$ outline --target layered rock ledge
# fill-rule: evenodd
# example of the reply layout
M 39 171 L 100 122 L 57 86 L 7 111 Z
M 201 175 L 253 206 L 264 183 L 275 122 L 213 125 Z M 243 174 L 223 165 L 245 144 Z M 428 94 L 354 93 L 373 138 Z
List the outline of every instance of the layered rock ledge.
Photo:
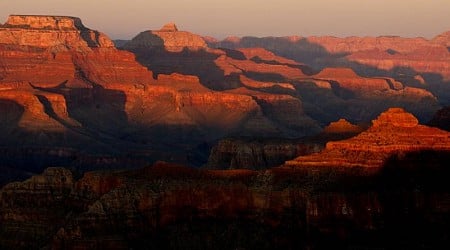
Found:
M 373 126 L 366 131 L 354 137 L 347 140 L 327 142 L 325 149 L 322 152 L 306 156 L 299 157 L 291 161 L 287 161 L 285 166 L 302 167 L 310 166 L 325 167 L 342 167 L 340 166 L 348 167 L 352 166 L 363 167 L 381 167 L 389 158 L 402 155 L 409 152 L 432 151 L 441 151 L 450 152 L 450 133 L 439 129 L 417 124 L 417 119 L 411 114 L 400 108 L 391 108 L 381 114 L 377 119 L 372 122 Z
M 86 28 L 82 23 L 81 19 L 76 17 L 62 16 L 28 15 L 10 15 L 6 23 L 0 26 L 0 44 L 19 44 L 22 46 L 30 46 L 40 48 L 55 48 L 59 51 L 61 50 L 91 48 L 99 47 L 106 48 L 114 48 L 113 42 L 105 35 L 97 31 Z

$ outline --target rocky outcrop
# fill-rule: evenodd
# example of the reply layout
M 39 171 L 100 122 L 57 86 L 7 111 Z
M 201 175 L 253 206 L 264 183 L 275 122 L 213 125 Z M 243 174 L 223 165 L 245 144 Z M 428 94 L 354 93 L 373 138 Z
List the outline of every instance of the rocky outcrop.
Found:
M 339 119 L 338 121 L 330 123 L 327 127 L 324 128 L 323 133 L 332 134 L 357 134 L 363 131 L 365 129 L 360 126 L 351 124 L 351 123 L 344 119 Z
M 440 34 L 432 39 L 433 42 L 447 47 L 448 48 L 450 48 L 450 31 L 448 31 L 441 34 Z
M 289 65 L 294 65 L 298 66 L 303 65 L 299 63 L 299 62 L 275 55 L 274 53 L 267 50 L 263 48 L 240 48 L 236 50 L 242 52 L 247 59 L 257 61 L 263 61 L 269 63 L 275 63 Z
M 0 27 L 0 44 L 13 44 L 23 46 L 30 46 L 40 48 L 47 48 L 54 51 L 63 51 L 69 49 L 86 50 L 86 47 L 92 47 L 111 48 L 115 46 L 110 39 L 100 32 L 91 30 L 85 27 L 79 18 L 62 16 L 53 16 L 11 15 L 5 24 Z
M 193 34 L 189 32 L 183 31 L 179 31 L 177 27 L 174 23 L 170 23 L 163 26 L 160 30 L 150 31 L 146 31 L 142 32 L 135 37 L 129 42 L 122 47 L 127 50 L 150 49 L 164 49 L 170 52 L 180 52 L 184 49 L 194 50 L 206 49 L 207 47 L 206 43 L 201 36 Z
M 211 150 L 206 168 L 211 169 L 252 169 L 256 170 L 261 169 L 265 169 L 277 166 L 285 162 L 286 160 L 293 159 L 301 155 L 307 155 L 319 151 L 322 147 L 321 143 L 316 143 L 299 140 L 265 139 L 235 138 L 237 139 L 221 139 Z
M 450 152 L 450 135 L 448 132 L 418 124 L 418 120 L 414 116 L 400 108 L 391 108 L 380 115 L 377 119 L 372 122 L 372 126 L 367 130 L 356 136 L 347 140 L 328 142 L 325 149 L 322 152 L 306 156 L 299 157 L 291 161 L 287 161 L 285 165 L 288 167 L 306 167 L 315 166 L 322 167 L 334 166 L 339 167 L 346 166 L 351 167 L 355 166 L 362 167 L 381 167 L 391 157 L 401 155 L 407 152 L 434 151 L 439 151 Z

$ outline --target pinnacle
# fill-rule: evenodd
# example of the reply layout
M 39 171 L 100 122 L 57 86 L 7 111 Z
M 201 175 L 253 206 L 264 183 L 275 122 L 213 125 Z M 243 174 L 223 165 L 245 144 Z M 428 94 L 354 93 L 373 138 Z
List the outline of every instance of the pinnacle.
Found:
M 166 24 L 160 29 L 160 31 L 169 32 L 174 32 L 178 31 L 178 29 L 175 23 L 171 22 Z

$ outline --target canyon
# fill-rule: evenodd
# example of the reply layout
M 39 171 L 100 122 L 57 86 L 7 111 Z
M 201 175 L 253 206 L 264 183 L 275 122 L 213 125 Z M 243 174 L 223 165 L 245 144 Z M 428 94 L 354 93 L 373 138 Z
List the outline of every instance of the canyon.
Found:
M 450 153 L 449 115 L 450 95 L 450 37 L 448 31 L 432 39 L 391 37 L 230 37 L 222 41 L 181 30 L 174 22 L 157 29 L 140 32 L 130 41 L 113 41 L 104 34 L 84 26 L 80 18 L 67 16 L 12 15 L 0 27 L 0 203 L 0 249 L 275 249 L 330 249 L 417 248 L 432 249 L 449 244 L 448 224 L 450 211 L 448 185 Z
M 356 124 L 367 124 L 380 113 L 390 107 L 402 107 L 413 113 L 422 122 L 428 122 L 448 100 L 444 95 L 445 82 L 431 81 L 423 74 L 407 76 L 378 71 L 379 75 L 366 74 L 352 65 L 334 64 L 336 54 L 389 49 L 414 54 L 416 50 L 446 46 L 444 35 L 433 41 L 419 39 L 387 38 L 346 40 L 310 38 L 309 43 L 322 43 L 327 52 L 306 46 L 303 38 L 235 39 L 218 42 L 187 31 L 181 31 L 172 22 L 157 30 L 144 31 L 117 49 L 109 38 L 102 33 L 85 27 L 79 18 L 59 16 L 29 16 L 11 15 L 0 28 L 0 123 L 5 129 L 0 133 L 2 158 L 0 168 L 24 178 L 49 166 L 64 166 L 82 171 L 103 168 L 137 168 L 162 160 L 197 166 L 207 165 L 224 157 L 216 154 L 225 150 L 214 150 L 215 155 L 209 156 L 211 148 L 221 148 L 219 141 L 237 137 L 236 149 L 242 149 L 242 141 L 275 139 L 273 161 L 269 164 L 259 160 L 265 157 L 262 149 L 251 146 L 256 153 L 238 166 L 243 167 L 252 160 L 256 168 L 265 168 L 313 151 L 304 148 L 303 138 L 316 136 L 330 123 L 343 119 Z M 323 67 L 313 61 L 296 58 L 300 54 L 304 56 L 313 55 L 315 59 L 328 58 L 331 62 Z M 431 68 L 445 80 L 445 68 Z M 311 148 L 322 148 L 326 140 L 319 140 Z M 290 148 L 286 157 L 281 150 L 286 146 Z M 332 44 L 347 44 L 343 48 Z M 432 53 L 428 58 L 435 60 Z M 439 92 L 432 86 L 439 86 Z
M 345 140 L 328 142 L 324 150 L 318 153 L 302 156 L 290 161 L 286 161 L 285 167 L 327 166 L 346 167 L 356 166 L 360 167 L 377 168 L 382 167 L 390 157 L 401 157 L 409 152 L 433 151 L 442 152 L 450 152 L 450 133 L 446 131 L 435 128 L 419 125 L 416 117 L 400 108 L 392 108 L 380 114 L 378 118 L 372 121 L 372 126 L 365 131 L 354 137 Z

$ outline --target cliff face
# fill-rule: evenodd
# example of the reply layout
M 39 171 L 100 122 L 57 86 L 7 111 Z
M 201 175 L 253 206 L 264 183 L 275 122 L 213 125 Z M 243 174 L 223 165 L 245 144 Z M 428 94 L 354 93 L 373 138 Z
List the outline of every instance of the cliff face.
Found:
M 334 179 L 339 173 L 319 175 L 317 171 L 309 174 L 280 168 L 261 172 L 245 170 L 215 171 L 204 171 L 163 163 L 158 163 L 151 167 L 130 171 L 107 171 L 86 173 L 80 180 L 74 181 L 70 171 L 58 168 L 50 168 L 41 174 L 21 183 L 12 183 L 0 190 L 0 221 L 2 225 L 0 232 L 0 248 L 26 248 L 47 247 L 55 249 L 83 249 L 95 247 L 120 249 L 157 247 L 172 249 L 210 247 L 225 244 L 224 249 L 239 247 L 253 248 L 263 245 L 269 249 L 277 246 L 300 248 L 342 246 L 380 246 L 380 242 L 392 237 L 392 230 L 402 229 L 389 244 L 414 245 L 418 243 L 410 239 L 412 230 L 419 230 L 423 238 L 437 239 L 446 233 L 437 229 L 447 221 L 435 220 L 450 210 L 442 193 L 431 194 L 419 191 L 395 193 L 391 188 L 386 191 L 353 192 L 355 188 L 345 179 L 344 183 Z M 346 192 L 326 191 L 330 181 L 350 186 L 352 191 Z M 428 214 L 423 221 L 404 223 L 412 219 L 410 214 Z M 424 232 L 434 227 L 432 236 Z M 368 177 L 355 175 L 355 180 Z M 361 240 L 361 234 L 371 237 Z
M 391 157 L 404 154 L 404 152 L 416 152 L 429 150 L 446 152 L 450 151 L 450 135 L 448 132 L 418 124 L 418 120 L 414 116 L 400 108 L 391 108 L 383 113 L 374 121 L 369 129 L 354 137 L 346 140 L 328 142 L 325 149 L 322 152 L 306 156 L 299 157 L 291 161 L 287 161 L 285 165 L 288 167 L 329 166 L 349 166 L 380 167 Z
M 97 47 L 110 48 L 115 46 L 110 39 L 100 32 L 91 30 L 85 27 L 79 18 L 60 16 L 29 16 L 11 15 L 8 19 L 6 23 L 2 25 L 0 43 L 5 44 L 14 44 L 24 46 L 29 46 L 41 48 L 46 48 L 51 47 L 55 50 L 60 50 L 75 49 L 84 50 L 88 47 Z
M 323 146 L 319 143 L 290 140 L 286 140 L 254 139 L 254 140 L 242 138 L 243 139 L 222 139 L 212 148 L 206 168 L 211 169 L 255 169 L 253 170 L 265 169 L 277 166 L 283 163 L 287 160 L 293 159 L 301 155 L 307 155 L 319 151 Z

